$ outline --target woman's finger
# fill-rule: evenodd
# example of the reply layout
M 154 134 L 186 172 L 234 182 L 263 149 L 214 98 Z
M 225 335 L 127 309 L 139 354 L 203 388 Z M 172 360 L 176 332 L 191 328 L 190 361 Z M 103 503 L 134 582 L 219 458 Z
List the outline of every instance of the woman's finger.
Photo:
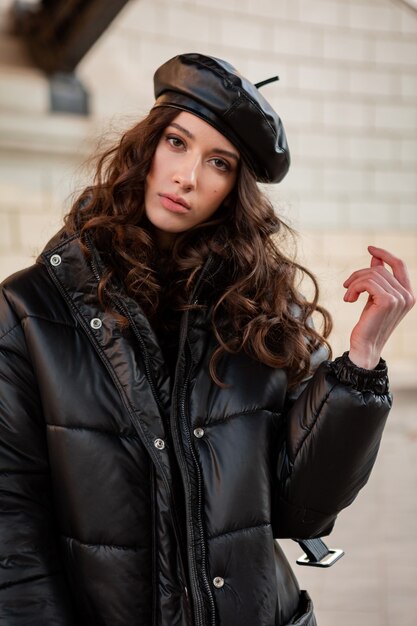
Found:
M 372 254 L 371 259 L 370 267 L 375 267 L 380 266 L 384 267 L 384 265 L 383 261 L 379 258 L 375 256 L 373 256 Z
M 394 281 L 393 285 L 401 291 L 405 289 L 404 296 L 411 305 L 416 301 L 412 290 L 408 270 L 404 262 L 390 253 L 386 250 L 369 245 L 368 249 L 371 254 L 371 269 L 382 273 L 391 281 L 391 276 L 393 276 L 398 285 Z M 358 270 L 357 272 L 353 272 L 349 278 L 344 282 L 344 286 L 348 288 L 352 281 L 362 274 L 365 270 Z M 392 269 L 392 273 L 385 267 L 384 262 Z
M 368 280 L 371 285 L 377 284 L 389 294 L 401 300 L 408 311 L 414 306 L 416 300 L 412 291 L 407 289 L 389 272 L 382 268 L 369 268 L 366 270 L 359 270 L 352 279 L 346 287 L 347 289 L 344 299 L 349 302 L 356 301 L 360 293 L 369 290 L 365 289 L 358 290 L 359 283 L 362 287 Z
M 409 291 L 411 291 L 411 284 L 409 274 L 406 265 L 403 261 L 386 250 L 375 246 L 368 246 L 368 250 L 372 256 L 380 260 L 384 263 L 391 267 L 393 274 L 403 287 Z
M 356 271 L 342 284 L 346 289 L 350 288 L 355 281 L 369 278 L 379 282 L 380 278 L 388 285 L 391 285 L 392 288 L 398 291 L 407 299 L 410 295 L 406 288 L 402 286 L 400 282 L 384 267 L 381 265 L 376 265 L 375 267 L 371 267 Z
M 398 289 L 387 280 L 380 274 L 373 273 L 375 274 L 363 275 L 358 276 L 349 286 L 344 296 L 344 300 L 350 302 L 356 301 L 361 293 L 367 292 L 373 298 L 377 297 L 380 299 L 386 296 L 388 300 L 392 301 L 394 299 L 403 304 L 407 303 L 407 292 L 396 283 L 400 288 Z

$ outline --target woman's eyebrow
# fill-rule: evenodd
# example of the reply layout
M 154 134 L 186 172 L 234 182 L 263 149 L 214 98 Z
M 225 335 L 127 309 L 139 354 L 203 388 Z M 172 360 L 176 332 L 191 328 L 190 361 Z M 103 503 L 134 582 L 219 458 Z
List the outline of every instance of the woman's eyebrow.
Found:
M 195 136 L 189 131 L 185 128 L 178 124 L 174 122 L 172 122 L 168 125 L 176 128 L 185 134 L 189 139 L 194 140 L 195 138 Z
M 213 152 L 221 154 L 224 156 L 226 156 L 232 158 L 238 162 L 239 160 L 239 156 L 237 153 L 226 150 L 222 148 L 215 148 L 214 147 Z
M 221 148 L 214 148 L 212 151 L 234 159 L 238 162 L 239 160 L 239 156 L 237 153 Z M 177 129 L 186 135 L 189 139 L 194 140 L 195 136 L 188 130 L 176 122 L 172 122 L 168 125 Z

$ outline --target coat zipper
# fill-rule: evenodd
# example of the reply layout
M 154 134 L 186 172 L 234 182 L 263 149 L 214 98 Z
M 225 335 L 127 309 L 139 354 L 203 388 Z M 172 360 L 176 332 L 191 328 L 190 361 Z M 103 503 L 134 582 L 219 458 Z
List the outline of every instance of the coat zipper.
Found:
M 155 492 L 156 489 L 155 484 L 155 471 L 152 463 L 150 460 L 151 488 L 152 516 L 152 586 L 153 584 L 152 593 L 152 626 L 157 626 L 158 620 L 158 607 L 157 603 L 158 599 L 157 594 L 157 565 L 156 542 L 156 515 Z
M 202 562 L 201 575 L 210 605 L 210 622 L 211 626 L 215 626 L 215 605 L 211 589 L 206 570 L 206 553 L 204 533 L 201 511 L 202 507 L 202 480 L 200 467 L 194 449 L 189 426 L 186 414 L 186 398 L 190 377 L 191 369 L 186 358 L 187 370 L 187 375 L 182 390 L 180 398 L 180 415 L 193 461 L 197 477 L 197 511 L 196 520 L 201 544 Z M 204 626 L 204 613 L 201 607 L 204 603 L 200 593 L 198 591 L 199 616 L 196 625 L 200 624 Z M 195 559 L 192 560 L 193 570 L 193 582 L 195 582 L 195 589 L 198 589 L 198 580 Z M 188 339 L 185 346 L 191 352 Z
M 189 311 L 186 311 L 183 317 L 180 335 L 179 348 L 179 355 L 184 349 L 185 357 L 185 377 L 181 391 L 178 395 L 179 405 L 179 414 L 184 430 L 196 473 L 198 486 L 197 493 L 198 499 L 196 520 L 200 537 L 202 557 L 201 575 L 210 605 L 210 626 L 215 626 L 215 605 L 206 571 L 206 554 L 201 510 L 202 504 L 202 481 L 200 468 L 194 450 L 186 413 L 186 399 L 191 373 L 191 366 L 187 357 L 186 348 L 188 348 L 191 355 L 191 350 L 187 339 Z M 204 600 L 201 593 L 194 554 L 191 550 L 191 555 L 189 559 L 190 569 L 190 579 L 192 596 L 195 603 L 196 612 L 194 626 L 207 626 L 204 616 Z M 181 439 L 176 429 L 172 427 L 173 441 L 177 443 L 178 461 L 189 483 L 189 472 L 186 461 L 181 453 Z M 201 273 L 189 302 L 197 303 L 197 298 L 202 281 L 212 262 L 212 258 L 209 258 Z M 191 546 L 195 543 L 191 517 L 191 523 L 187 524 L 187 535 Z M 173 394 L 174 398 L 178 385 L 178 372 L 176 372 Z

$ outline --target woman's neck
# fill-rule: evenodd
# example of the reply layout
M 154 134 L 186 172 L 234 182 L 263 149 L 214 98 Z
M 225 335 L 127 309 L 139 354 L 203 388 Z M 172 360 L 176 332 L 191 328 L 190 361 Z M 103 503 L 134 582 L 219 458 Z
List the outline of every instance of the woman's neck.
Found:
M 165 254 L 169 254 L 173 247 L 176 237 L 176 233 L 171 233 L 159 230 L 160 229 L 155 229 L 155 238 L 158 249 Z

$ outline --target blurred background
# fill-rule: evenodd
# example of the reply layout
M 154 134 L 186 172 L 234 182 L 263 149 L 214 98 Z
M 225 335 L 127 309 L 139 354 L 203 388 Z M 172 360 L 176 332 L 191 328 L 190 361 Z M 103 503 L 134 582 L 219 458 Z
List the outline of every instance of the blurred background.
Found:
M 354 269 L 369 265 L 368 244 L 385 247 L 407 261 L 415 289 L 417 285 L 417 4 L 416 0 L 139 0 L 24 0 L 0 0 L 0 279 L 32 263 L 50 236 L 58 229 L 74 195 L 91 179 L 88 157 L 147 112 L 153 103 L 152 76 L 157 66 L 180 52 L 201 52 L 227 59 L 255 83 L 278 73 L 281 81 L 261 88 L 284 121 L 292 156 L 291 171 L 281 185 L 267 187 L 278 212 L 298 233 L 299 260 L 317 274 L 321 287 L 323 304 L 334 314 L 335 326 L 331 341 L 336 355 L 347 349 L 350 332 L 365 302 L 344 304 L 342 283 Z M 393 413 L 370 485 L 344 514 L 331 537 L 351 554 L 328 571 L 297 567 L 302 584 L 310 589 L 316 601 L 319 626 L 407 626 L 416 623 L 417 605 L 416 401 L 417 397 L 417 306 L 398 327 L 384 354 L 389 364 L 392 388 L 397 392 Z M 285 546 L 292 558 L 298 548 L 289 543 Z

